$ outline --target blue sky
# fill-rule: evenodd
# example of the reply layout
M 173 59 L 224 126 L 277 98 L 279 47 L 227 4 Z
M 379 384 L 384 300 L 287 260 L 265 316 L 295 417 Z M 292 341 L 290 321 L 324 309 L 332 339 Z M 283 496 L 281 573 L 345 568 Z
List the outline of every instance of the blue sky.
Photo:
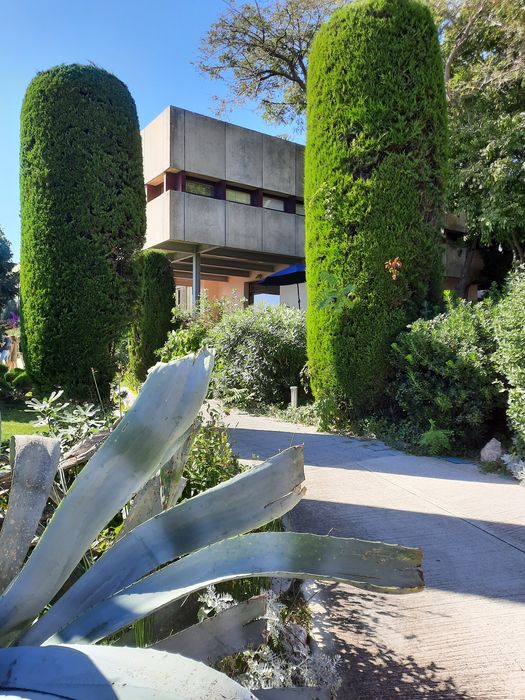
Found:
M 94 63 L 114 73 L 127 84 L 136 102 L 141 127 L 147 124 L 168 105 L 172 104 L 198 112 L 213 115 L 213 95 L 225 93 L 221 81 L 212 81 L 201 75 L 191 63 L 196 60 L 200 41 L 209 26 L 221 13 L 224 6 L 222 0 L 157 0 L 153 2 L 128 0 L 0 0 L 0 84 L 3 97 L 0 110 L 0 225 L 12 244 L 14 260 L 18 262 L 20 237 L 18 176 L 19 168 L 19 116 L 25 89 L 36 73 L 59 63 Z M 226 118 L 233 123 L 271 133 L 282 133 L 283 129 L 276 129 L 267 124 L 249 107 L 234 109 Z

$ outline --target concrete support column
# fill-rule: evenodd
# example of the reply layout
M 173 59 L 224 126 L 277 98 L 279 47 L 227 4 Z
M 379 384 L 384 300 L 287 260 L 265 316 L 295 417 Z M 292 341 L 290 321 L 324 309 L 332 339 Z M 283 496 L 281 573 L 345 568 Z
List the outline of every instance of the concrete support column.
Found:
M 195 310 L 197 306 L 200 296 L 201 292 L 201 261 L 200 252 L 197 251 L 193 252 L 192 277 L 192 295 L 193 309 Z

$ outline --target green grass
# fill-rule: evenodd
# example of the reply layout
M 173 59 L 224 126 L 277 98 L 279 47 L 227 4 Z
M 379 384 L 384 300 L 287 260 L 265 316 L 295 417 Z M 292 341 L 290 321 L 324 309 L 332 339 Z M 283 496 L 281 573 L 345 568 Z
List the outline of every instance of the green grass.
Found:
M 36 420 L 36 415 L 32 412 L 28 412 L 23 408 L 19 406 L 15 407 L 0 405 L 1 421 L 1 440 L 6 441 L 13 435 L 24 435 L 44 432 L 43 428 L 36 428 L 31 422 Z

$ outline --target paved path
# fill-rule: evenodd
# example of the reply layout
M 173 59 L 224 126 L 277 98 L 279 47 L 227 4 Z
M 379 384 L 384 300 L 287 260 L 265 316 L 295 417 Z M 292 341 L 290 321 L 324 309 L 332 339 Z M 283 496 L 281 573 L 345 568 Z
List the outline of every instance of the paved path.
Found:
M 265 458 L 293 444 L 304 442 L 308 493 L 292 515 L 292 529 L 423 547 L 426 590 L 418 594 L 395 596 L 359 593 L 345 585 L 322 585 L 321 602 L 327 608 L 319 623 L 330 634 L 336 653 L 341 654 L 345 681 L 338 697 L 348 700 L 406 698 L 509 700 L 525 700 L 525 489 L 509 478 L 482 474 L 473 464 L 404 455 L 376 441 L 360 441 L 315 432 L 311 429 L 264 418 L 233 414 L 228 417 L 236 447 L 242 458 Z

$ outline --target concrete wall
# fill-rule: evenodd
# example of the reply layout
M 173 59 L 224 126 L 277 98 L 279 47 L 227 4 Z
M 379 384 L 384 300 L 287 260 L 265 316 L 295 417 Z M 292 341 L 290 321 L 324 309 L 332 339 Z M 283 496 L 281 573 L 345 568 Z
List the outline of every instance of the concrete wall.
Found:
M 170 190 L 150 201 L 147 206 L 147 229 L 146 248 L 163 247 L 170 241 L 176 241 L 224 246 L 246 250 L 288 255 L 292 257 L 304 255 L 304 217 L 286 213 Z
M 284 195 L 303 197 L 304 159 L 304 146 L 175 107 L 169 107 L 143 130 L 144 171 L 146 183 L 155 182 L 166 170 L 177 171 L 182 170 L 193 174 L 255 188 L 261 188 Z

